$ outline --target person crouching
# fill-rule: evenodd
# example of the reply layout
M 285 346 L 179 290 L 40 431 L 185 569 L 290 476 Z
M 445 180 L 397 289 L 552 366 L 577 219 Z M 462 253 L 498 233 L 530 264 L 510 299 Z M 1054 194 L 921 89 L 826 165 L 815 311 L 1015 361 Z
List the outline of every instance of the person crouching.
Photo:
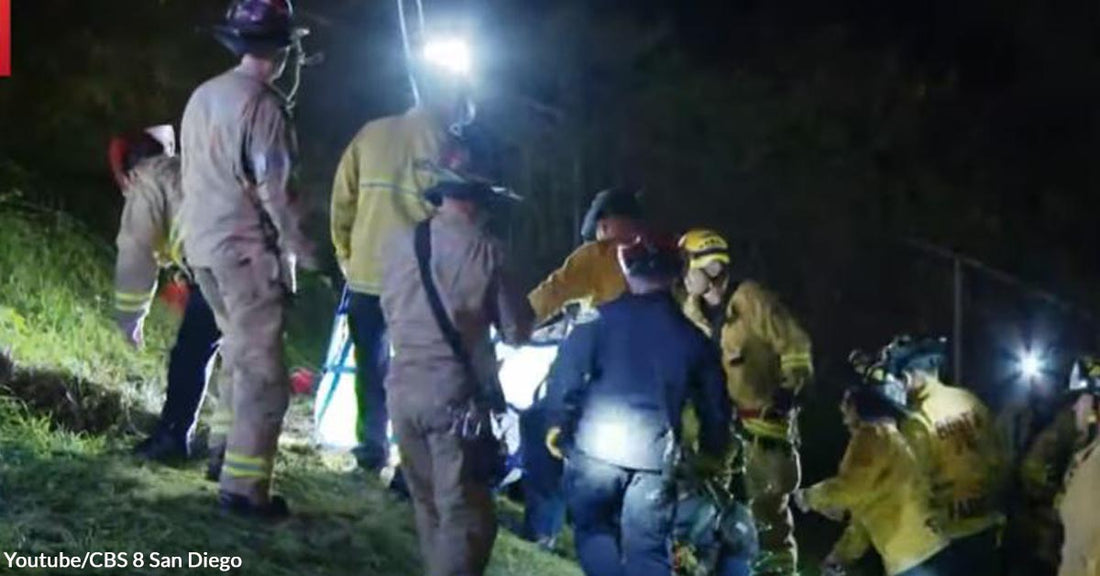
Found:
M 899 383 L 865 384 L 849 388 L 841 404 L 842 415 L 851 437 L 836 476 L 796 493 L 795 502 L 802 511 L 814 510 L 837 521 L 848 515 L 848 527 L 825 561 L 824 573 L 843 573 L 845 567 L 855 562 L 873 546 L 881 557 L 888 576 L 949 576 L 960 572 L 954 569 L 948 539 L 939 525 L 931 504 L 931 487 L 929 477 L 898 428 L 897 421 L 904 416 L 904 391 Z

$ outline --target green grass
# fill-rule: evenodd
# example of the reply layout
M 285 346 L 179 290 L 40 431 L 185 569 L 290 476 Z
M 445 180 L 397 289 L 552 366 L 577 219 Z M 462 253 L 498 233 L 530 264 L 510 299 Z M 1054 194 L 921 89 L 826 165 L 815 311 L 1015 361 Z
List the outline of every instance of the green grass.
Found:
M 135 429 L 142 428 L 163 397 L 165 356 L 176 321 L 158 306 L 148 321 L 144 351 L 131 350 L 118 334 L 110 318 L 111 247 L 62 216 L 9 208 L 0 203 L 0 349 L 16 360 L 17 373 L 9 379 L 0 373 L 0 552 L 83 554 L 89 552 L 155 553 L 185 557 L 190 552 L 240 557 L 244 567 L 231 573 L 265 575 L 420 575 L 421 571 L 410 506 L 392 499 L 374 480 L 347 472 L 349 459 L 315 453 L 308 441 L 309 399 L 295 399 L 276 465 L 277 490 L 289 498 L 294 518 L 273 528 L 219 516 L 214 507 L 216 486 L 202 479 L 201 463 L 178 469 L 140 464 L 128 455 Z M 332 293 L 316 281 L 291 319 L 291 364 L 315 365 L 330 329 L 328 315 L 309 308 L 332 306 Z M 531 575 L 561 576 L 581 574 L 575 566 L 502 532 L 488 573 L 494 576 Z M 113 575 L 189 573 L 129 566 L 125 569 L 81 571 Z M 0 555 L 0 574 L 10 572 Z

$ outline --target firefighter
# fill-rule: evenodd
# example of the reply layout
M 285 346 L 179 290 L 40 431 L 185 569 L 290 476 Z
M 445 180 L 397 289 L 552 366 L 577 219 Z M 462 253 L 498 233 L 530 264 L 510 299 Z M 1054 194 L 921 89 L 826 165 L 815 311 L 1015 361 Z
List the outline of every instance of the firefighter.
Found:
M 378 472 L 386 463 L 389 443 L 386 432 L 387 419 L 384 383 L 389 348 L 385 340 L 386 326 L 380 305 L 384 245 L 391 235 L 407 231 L 432 214 L 433 208 L 423 194 L 435 184 L 434 167 L 459 168 L 465 161 L 465 150 L 455 136 L 473 121 L 475 109 L 469 79 L 421 55 L 412 62 L 420 96 L 419 103 L 401 115 L 386 117 L 366 123 L 347 147 L 338 165 L 333 185 L 330 216 L 332 242 L 349 290 L 348 309 L 349 331 L 355 347 L 358 445 L 353 451 L 362 469 Z
M 841 413 L 850 434 L 850 441 L 835 477 L 825 480 L 797 493 L 795 499 L 801 510 L 813 510 L 835 519 L 848 518 L 848 527 L 825 560 L 826 573 L 835 573 L 859 559 L 872 547 L 877 551 L 889 576 L 909 576 L 967 574 L 954 571 L 948 541 L 939 526 L 931 505 L 931 486 L 926 472 L 898 428 L 898 421 L 905 418 L 906 391 L 899 382 L 889 382 L 878 385 L 861 384 L 848 389 L 841 404 Z
M 581 235 L 585 242 L 568 257 L 560 268 L 552 273 L 529 294 L 528 298 L 540 324 L 560 313 L 568 304 L 578 303 L 587 308 L 595 307 L 615 299 L 626 291 L 626 282 L 617 263 L 617 248 L 621 243 L 631 241 L 645 230 L 643 214 L 637 191 L 626 187 L 616 187 L 600 191 L 590 204 L 582 224 Z
M 299 229 L 299 213 L 288 187 L 294 165 L 295 137 L 283 98 L 272 84 L 284 72 L 291 48 L 304 31 L 295 27 L 290 0 L 235 0 L 229 8 L 224 24 L 214 27 L 214 36 L 240 59 L 237 67 L 204 83 L 192 94 L 184 112 L 181 133 L 183 202 L 181 212 L 185 250 L 203 295 L 208 299 L 223 335 L 222 353 L 224 381 L 219 387 L 219 404 L 227 407 L 230 417 L 220 477 L 219 505 L 225 512 L 266 519 L 281 519 L 289 514 L 285 499 L 270 494 L 274 459 L 290 392 L 282 340 L 287 303 L 294 290 L 295 264 L 312 267 L 311 246 Z
M 937 338 L 917 339 L 898 337 L 881 354 L 889 378 L 895 378 L 905 384 L 912 416 L 903 423 L 902 431 L 920 460 L 926 463 L 932 480 L 934 508 L 952 545 L 952 549 L 962 573 L 974 575 L 999 574 L 997 556 L 999 534 L 1005 521 L 1000 502 L 1006 458 L 1004 448 L 990 412 L 976 396 L 962 388 L 946 386 L 938 379 L 938 371 L 946 356 L 946 340 Z
M 438 215 L 395 237 L 389 243 L 383 273 L 382 308 L 395 352 L 386 380 L 387 396 L 404 472 L 413 502 L 421 550 L 430 576 L 483 575 L 497 534 L 491 489 L 497 453 L 488 413 L 504 411 L 504 400 L 496 374 L 494 350 L 489 337 L 490 327 L 495 327 L 507 343 L 519 345 L 529 339 L 534 318 L 521 292 L 515 289 L 506 270 L 503 249 L 484 227 L 489 203 L 496 197 L 491 187 L 457 174 L 445 174 L 425 197 L 440 206 Z
M 118 252 L 115 269 L 115 319 L 122 333 L 133 346 L 140 347 L 143 342 L 143 324 L 157 288 L 159 269 L 172 267 L 186 279 L 186 308 L 169 358 L 167 395 L 155 431 L 135 447 L 134 453 L 141 458 L 153 461 L 172 462 L 188 458 L 191 452 L 191 440 L 207 382 L 207 366 L 215 352 L 220 335 L 211 310 L 190 275 L 182 256 L 177 220 L 181 198 L 179 158 L 174 153 L 174 134 L 171 126 L 157 126 L 138 135 L 113 139 L 110 148 L 112 171 L 126 198 L 116 241 Z
M 1012 498 L 1012 511 L 1005 540 L 1005 549 L 1010 574 L 1025 576 L 1055 575 L 1059 561 L 1059 552 L 1062 540 L 1062 528 L 1054 502 L 1061 488 L 1061 482 L 1072 458 L 1078 436 L 1072 407 L 1057 411 L 1052 421 L 1036 434 L 1023 454 L 1017 474 L 1017 498 Z
M 1082 357 L 1076 362 L 1070 377 L 1068 396 L 1072 401 L 1080 449 L 1075 454 L 1064 481 L 1064 491 L 1058 507 L 1065 534 L 1058 576 L 1100 576 L 1100 515 L 1097 510 L 1096 496 L 1100 491 L 1100 437 L 1098 430 L 1100 423 L 1100 363 L 1094 357 Z
M 811 343 L 808 335 L 778 299 L 756 282 L 736 277 L 732 270 L 728 244 L 723 237 L 710 230 L 693 230 L 683 236 L 679 244 L 690 260 L 684 282 L 687 295 L 683 305 L 684 313 L 721 349 L 729 397 L 738 410 L 746 446 L 744 458 L 744 490 L 757 524 L 761 550 L 754 567 L 755 574 L 795 574 L 797 567 L 797 550 L 789 497 L 799 486 L 801 473 L 798 450 L 797 397 L 812 378 Z

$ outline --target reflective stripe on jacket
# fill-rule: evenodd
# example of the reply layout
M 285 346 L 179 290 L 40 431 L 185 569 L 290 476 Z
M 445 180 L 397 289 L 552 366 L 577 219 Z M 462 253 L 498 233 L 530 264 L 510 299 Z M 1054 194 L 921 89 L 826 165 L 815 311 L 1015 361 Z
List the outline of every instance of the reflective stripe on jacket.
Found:
M 930 489 L 927 475 L 896 426 L 891 423 L 860 423 L 854 430 L 836 476 L 808 488 L 805 494 L 808 505 L 815 510 L 830 512 L 842 511 L 850 513 L 850 524 L 832 551 L 841 561 L 852 562 L 861 557 L 871 544 L 880 555 L 889 575 L 898 574 L 918 565 L 945 548 L 949 542 L 939 529 L 929 503 Z
M 915 412 L 902 426 L 902 430 L 919 458 L 929 468 L 933 489 L 933 504 L 948 536 L 953 539 L 973 535 L 1004 522 L 1004 517 L 999 508 L 1000 491 L 1003 486 L 1006 458 L 1006 452 L 989 411 L 983 403 L 969 391 L 932 381 L 916 393 L 910 402 Z
M 403 115 L 387 117 L 369 123 L 356 135 L 343 154 L 334 179 L 330 215 L 331 235 L 337 259 L 346 275 L 349 288 L 355 292 L 377 295 L 381 293 L 383 258 L 388 240 L 396 233 L 412 229 L 415 224 L 432 214 L 433 208 L 423 197 L 423 193 L 433 186 L 436 179 L 430 165 L 438 162 L 447 135 L 425 109 L 413 108 Z
M 785 440 L 792 432 L 787 421 L 767 418 L 767 410 L 772 407 L 777 392 L 782 388 L 789 389 L 800 382 L 791 375 L 798 370 L 812 375 L 812 350 L 810 338 L 797 321 L 777 297 L 753 281 L 743 281 L 729 299 L 719 338 L 730 397 L 740 410 L 759 411 L 759 418 L 743 418 L 745 429 L 758 436 Z M 684 312 L 707 336 L 714 340 L 714 333 L 700 297 L 688 297 L 683 304 Z
M 125 203 L 116 240 L 118 252 L 115 269 L 115 308 L 117 318 L 141 318 L 149 311 L 156 288 L 159 269 L 173 264 L 183 268 L 182 248 L 178 232 L 177 219 L 181 199 L 180 162 L 177 157 L 158 156 L 142 161 L 130 172 L 128 184 L 124 190 Z
M 578 303 L 586 307 L 596 307 L 616 299 L 626 291 L 626 282 L 618 262 L 618 243 L 612 240 L 605 240 L 582 244 L 565 261 L 560 268 L 553 272 L 527 296 L 536 315 L 537 322 L 541 323 L 559 313 L 567 304 Z

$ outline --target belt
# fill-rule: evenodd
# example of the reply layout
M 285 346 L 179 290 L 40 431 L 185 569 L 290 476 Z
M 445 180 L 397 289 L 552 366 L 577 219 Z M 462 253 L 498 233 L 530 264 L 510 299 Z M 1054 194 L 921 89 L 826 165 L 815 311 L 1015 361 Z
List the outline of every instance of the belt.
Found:
M 780 435 L 771 430 L 762 432 L 759 428 L 746 422 L 742 432 L 748 442 L 772 449 L 777 449 L 790 450 L 794 448 L 794 444 L 784 428 L 784 432 Z

